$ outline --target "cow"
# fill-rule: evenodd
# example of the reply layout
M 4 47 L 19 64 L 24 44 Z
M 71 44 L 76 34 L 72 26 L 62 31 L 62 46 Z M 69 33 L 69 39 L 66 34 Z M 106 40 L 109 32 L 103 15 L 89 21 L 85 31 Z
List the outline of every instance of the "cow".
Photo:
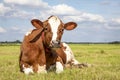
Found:
M 61 40 L 64 30 L 72 30 L 76 28 L 77 26 L 78 25 L 74 22 L 69 22 L 64 24 L 57 16 L 50 16 L 47 20 L 43 21 L 43 22 L 37 19 L 35 19 L 31 20 L 32 25 L 36 28 L 30 32 L 28 32 L 25 36 L 23 41 L 21 45 L 20 52 L 20 56 L 19 61 L 20 71 L 26 73 L 24 74 L 41 73 L 47 73 L 47 71 L 51 66 L 55 64 L 56 69 L 56 73 L 61 73 L 63 71 L 64 65 L 65 63 L 66 65 L 66 55 L 62 48 L 61 47 Z

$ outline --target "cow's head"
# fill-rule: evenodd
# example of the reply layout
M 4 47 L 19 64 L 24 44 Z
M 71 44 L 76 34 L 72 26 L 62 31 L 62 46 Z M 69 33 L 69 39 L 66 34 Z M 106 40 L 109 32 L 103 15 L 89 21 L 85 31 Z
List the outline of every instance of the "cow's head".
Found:
M 33 19 L 31 22 L 34 27 L 41 30 L 42 28 L 42 35 L 38 35 L 43 37 L 43 40 L 44 44 L 48 46 L 49 47 L 59 47 L 60 46 L 60 42 L 65 28 L 67 30 L 72 30 L 78 25 L 74 22 L 69 22 L 64 24 L 57 16 L 53 16 L 49 17 L 46 21 L 43 22 L 37 19 Z M 36 36 L 38 36 L 37 33 Z

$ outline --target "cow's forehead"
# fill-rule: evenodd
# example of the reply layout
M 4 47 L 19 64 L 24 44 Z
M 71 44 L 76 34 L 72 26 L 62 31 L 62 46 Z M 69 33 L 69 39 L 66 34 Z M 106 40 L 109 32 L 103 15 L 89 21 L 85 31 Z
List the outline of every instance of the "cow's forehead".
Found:
M 55 25 L 56 25 L 56 26 L 60 24 L 60 19 L 56 16 L 50 16 L 52 17 L 48 18 L 48 22 L 51 26 L 51 27 Z
M 60 24 L 61 24 L 61 20 L 56 16 L 51 16 L 48 20 L 48 22 L 50 25 L 53 35 L 52 40 L 56 40 L 57 35 L 57 31 Z

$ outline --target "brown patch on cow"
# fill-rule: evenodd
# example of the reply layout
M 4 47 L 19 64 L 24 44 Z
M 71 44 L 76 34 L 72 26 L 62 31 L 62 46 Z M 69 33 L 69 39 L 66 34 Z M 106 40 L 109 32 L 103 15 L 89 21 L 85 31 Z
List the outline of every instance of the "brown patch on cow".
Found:
M 60 48 L 56 49 L 56 54 L 57 52 L 58 56 L 60 56 L 63 61 L 64 64 L 66 64 L 66 55 L 62 49 L 63 48 Z
M 47 70 L 51 67 L 50 66 L 55 64 L 57 59 L 57 54 L 54 52 L 50 50 L 45 50 L 46 55 L 45 53 L 46 59 L 46 68 Z

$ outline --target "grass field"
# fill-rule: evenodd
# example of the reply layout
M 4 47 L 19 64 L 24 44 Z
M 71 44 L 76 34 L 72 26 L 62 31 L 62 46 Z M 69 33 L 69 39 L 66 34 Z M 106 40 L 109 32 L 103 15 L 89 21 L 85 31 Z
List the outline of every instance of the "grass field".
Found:
M 19 57 L 19 52 L 20 46 L 16 45 L 17 46 L 0 46 L 0 80 L 120 80 L 120 44 L 69 44 L 73 51 L 76 59 L 81 62 L 85 62 L 89 63 L 93 65 L 92 67 L 79 69 L 75 68 L 71 69 L 65 69 L 63 73 L 59 74 L 53 73 L 55 72 L 50 72 L 46 74 L 42 74 L 26 75 L 20 72 L 19 71 L 18 61 Z

